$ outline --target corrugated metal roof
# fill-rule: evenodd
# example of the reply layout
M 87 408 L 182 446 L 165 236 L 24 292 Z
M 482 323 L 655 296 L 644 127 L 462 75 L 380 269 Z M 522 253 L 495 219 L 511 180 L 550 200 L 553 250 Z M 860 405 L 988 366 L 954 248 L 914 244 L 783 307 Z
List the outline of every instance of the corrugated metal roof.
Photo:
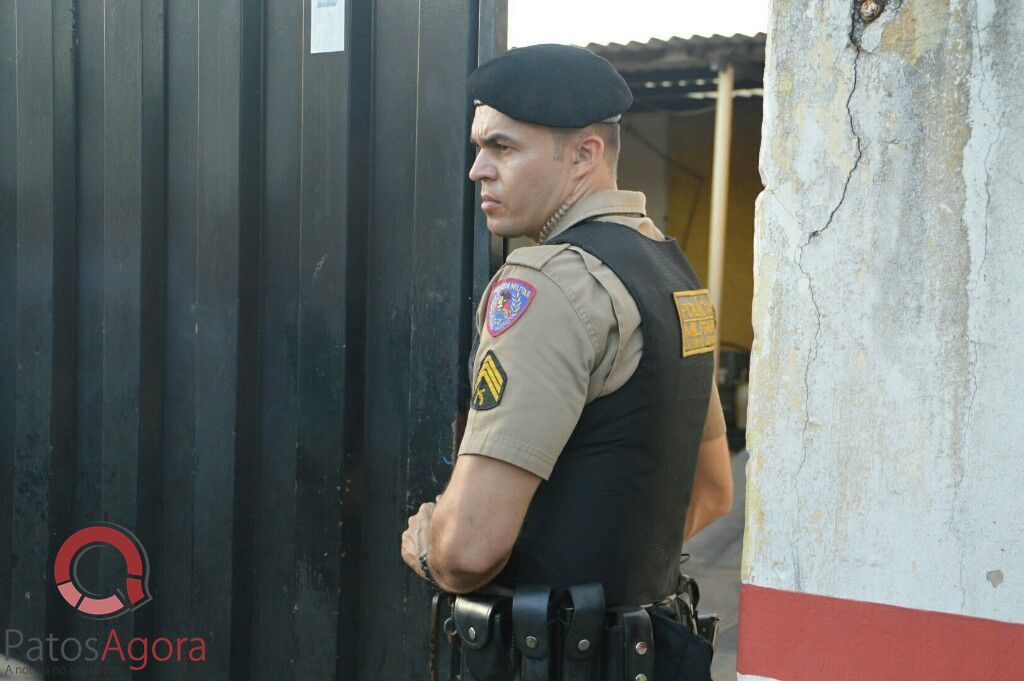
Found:
M 663 39 L 654 38 L 644 43 L 633 41 L 623 44 L 613 42 L 606 45 L 589 44 L 587 48 L 611 61 L 615 59 L 630 62 L 636 61 L 646 63 L 663 62 L 674 66 L 679 64 L 696 65 L 708 65 L 712 60 L 728 58 L 735 64 L 756 62 L 763 65 L 765 51 L 766 33 L 760 33 L 753 35 L 735 34 L 731 36 L 716 35 L 708 36 L 693 36 L 688 38 L 674 37 Z
M 737 33 L 730 36 L 715 34 L 708 36 L 695 35 L 685 38 L 676 36 L 666 39 L 652 38 L 646 42 L 631 41 L 625 44 L 613 42 L 604 45 L 592 43 L 586 47 L 591 50 L 604 49 L 625 49 L 636 50 L 668 46 L 675 47 L 698 46 L 729 44 L 742 44 L 747 43 L 764 45 L 766 38 L 766 34 L 761 32 L 753 35 Z
M 727 65 L 734 66 L 736 73 L 735 89 L 745 92 L 760 91 L 763 85 L 766 33 L 751 35 L 674 37 L 667 39 L 654 38 L 644 43 L 633 41 L 626 44 L 612 43 L 605 45 L 589 44 L 588 49 L 609 60 L 623 76 L 633 91 L 637 109 L 686 109 L 716 89 L 718 69 Z

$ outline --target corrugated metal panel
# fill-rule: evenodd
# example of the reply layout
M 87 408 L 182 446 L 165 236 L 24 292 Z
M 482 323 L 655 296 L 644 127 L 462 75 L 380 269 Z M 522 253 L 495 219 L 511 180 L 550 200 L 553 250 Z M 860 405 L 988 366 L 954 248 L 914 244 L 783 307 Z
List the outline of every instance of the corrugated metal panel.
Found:
M 503 51 L 505 8 L 503 1 L 421 3 L 349 2 L 345 52 L 309 54 L 309 1 L 104 2 L 12 0 L 0 6 L 0 498 L 0 608 L 0 625 L 33 637 L 105 637 L 112 627 L 121 636 L 203 636 L 208 656 L 203 664 L 153 663 L 133 675 L 121 661 L 76 664 L 78 678 L 241 679 L 264 678 L 422 678 L 425 664 L 427 590 L 402 564 L 397 546 L 406 517 L 448 479 L 451 419 L 464 399 L 472 304 L 501 252 L 482 226 L 467 179 L 469 116 L 462 83 L 477 59 Z M 152 603 L 113 621 L 85 620 L 59 597 L 52 574 L 55 552 L 71 532 L 93 521 L 113 521 L 135 532 L 150 556 Z M 79 564 L 82 583 L 108 590 L 125 568 L 115 553 L 98 550 Z
M 718 69 L 731 64 L 736 70 L 735 87 L 740 95 L 754 91 L 759 92 L 763 85 L 766 37 L 763 32 L 752 36 L 737 34 L 730 36 L 695 36 L 688 38 L 652 39 L 643 44 L 635 41 L 626 44 L 588 45 L 589 49 L 609 60 L 623 76 L 633 92 L 635 101 L 634 111 L 659 110 L 678 110 L 706 105 L 707 96 L 716 90 Z
M 674 37 L 666 39 L 653 38 L 646 42 L 631 41 L 625 45 L 613 42 L 606 45 L 591 44 L 586 47 L 608 59 L 628 57 L 636 57 L 651 63 L 664 59 L 681 66 L 706 66 L 711 59 L 726 56 L 735 61 L 764 61 L 764 50 L 766 43 L 766 33 L 759 33 L 754 35 L 735 34 L 731 36 L 718 35 L 706 36 L 695 35 L 688 38 Z

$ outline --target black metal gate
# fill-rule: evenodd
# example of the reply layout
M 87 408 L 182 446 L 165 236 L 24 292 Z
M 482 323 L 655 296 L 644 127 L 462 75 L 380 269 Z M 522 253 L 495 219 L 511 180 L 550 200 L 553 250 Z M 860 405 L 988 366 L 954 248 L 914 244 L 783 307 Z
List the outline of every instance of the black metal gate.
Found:
M 481 224 L 466 173 L 470 156 L 464 78 L 477 61 L 504 50 L 505 0 L 1 0 L 0 15 L 0 615 L 8 654 L 27 659 L 32 638 L 97 639 L 102 650 L 113 629 L 121 640 L 201 637 L 206 661 L 158 661 L 156 647 L 142 659 L 70 660 L 75 647 L 31 662 L 49 678 L 176 679 L 420 679 L 425 676 L 427 591 L 400 561 L 399 540 L 407 516 L 439 490 L 450 472 L 450 423 L 465 392 L 470 313 L 499 255 Z M 78 614 L 56 591 L 53 560 L 67 536 L 96 520 L 117 523 L 135 533 L 149 556 L 152 602 L 117 619 L 97 621 Z M 344 51 L 310 53 L 310 14 L 337 2 L 346 5 Z M 82 557 L 79 581 L 102 591 L 126 576 L 120 555 L 101 549 Z

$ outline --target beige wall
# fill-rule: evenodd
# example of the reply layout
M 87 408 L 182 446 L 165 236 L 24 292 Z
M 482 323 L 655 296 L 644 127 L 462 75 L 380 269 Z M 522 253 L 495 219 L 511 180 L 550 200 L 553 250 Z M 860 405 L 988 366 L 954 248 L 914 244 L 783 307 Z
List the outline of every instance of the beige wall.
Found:
M 669 145 L 670 115 L 666 113 L 631 114 L 625 116 L 622 124 L 621 147 L 618 169 L 618 186 L 622 189 L 641 191 L 646 195 L 647 215 L 660 227 L 666 223 L 668 206 L 667 162 Z
M 739 347 L 750 349 L 753 339 L 751 312 L 753 285 L 754 202 L 762 187 L 758 170 L 762 109 L 761 98 L 737 98 L 734 103 L 734 111 L 724 288 L 720 314 L 722 347 Z M 707 281 L 708 235 L 714 111 L 698 115 L 672 116 L 669 123 L 668 142 L 671 157 L 679 164 L 707 179 L 698 188 L 699 182 L 669 165 L 666 179 L 668 200 L 666 232 L 678 239 L 702 281 Z M 683 240 L 693 200 L 697 202 L 688 236 Z

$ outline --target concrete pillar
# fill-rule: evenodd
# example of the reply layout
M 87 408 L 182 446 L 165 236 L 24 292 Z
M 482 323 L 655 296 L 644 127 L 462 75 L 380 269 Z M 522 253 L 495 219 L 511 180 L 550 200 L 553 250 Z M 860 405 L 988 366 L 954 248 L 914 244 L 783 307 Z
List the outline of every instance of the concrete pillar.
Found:
M 769 33 L 761 169 L 765 189 L 758 201 L 755 258 L 754 330 L 748 431 L 749 465 L 738 666 L 741 679 L 1010 678 L 1024 651 L 1024 350 L 1024 115 L 1024 3 L 1007 0 L 893 0 L 868 24 L 851 3 L 775 0 Z

